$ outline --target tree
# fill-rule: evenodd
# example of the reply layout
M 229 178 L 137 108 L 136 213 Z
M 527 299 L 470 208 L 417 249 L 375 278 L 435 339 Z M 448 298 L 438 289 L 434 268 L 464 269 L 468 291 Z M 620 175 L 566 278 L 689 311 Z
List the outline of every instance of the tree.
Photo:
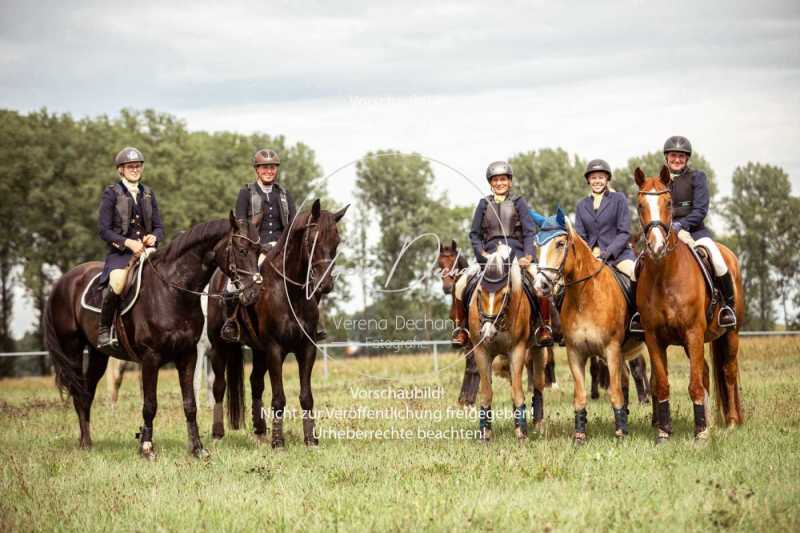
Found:
M 531 208 L 546 216 L 553 214 L 558 204 L 567 212 L 573 212 L 579 200 L 588 194 L 585 180 L 583 174 L 587 162 L 576 155 L 571 158 L 567 152 L 561 148 L 552 149 L 546 148 L 538 151 L 531 151 L 514 155 L 509 160 L 514 172 L 513 181 L 513 192 L 524 197 Z

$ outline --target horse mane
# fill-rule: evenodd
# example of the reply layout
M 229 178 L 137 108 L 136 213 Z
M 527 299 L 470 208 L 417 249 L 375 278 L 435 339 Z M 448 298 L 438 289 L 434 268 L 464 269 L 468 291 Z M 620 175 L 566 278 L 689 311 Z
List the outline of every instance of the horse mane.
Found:
M 295 222 L 289 221 L 290 227 L 285 228 L 275 245 L 268 251 L 262 264 L 263 270 L 266 266 L 267 261 L 275 258 L 286 248 L 290 238 L 295 233 L 299 231 L 301 234 L 311 215 L 311 210 L 296 214 Z M 318 240 L 321 242 L 327 238 L 332 228 L 336 228 L 336 222 L 334 219 L 334 213 L 321 209 L 319 218 L 317 222 L 319 233 Z
M 153 258 L 166 262 L 172 262 L 178 259 L 188 251 L 199 245 L 212 240 L 217 241 L 230 231 L 231 227 L 229 219 L 220 219 L 194 225 L 189 229 L 180 233 L 164 248 L 157 251 Z
M 456 267 L 458 271 L 462 271 L 468 268 L 469 264 L 467 258 L 463 255 L 459 253 L 458 258 L 456 263 Z

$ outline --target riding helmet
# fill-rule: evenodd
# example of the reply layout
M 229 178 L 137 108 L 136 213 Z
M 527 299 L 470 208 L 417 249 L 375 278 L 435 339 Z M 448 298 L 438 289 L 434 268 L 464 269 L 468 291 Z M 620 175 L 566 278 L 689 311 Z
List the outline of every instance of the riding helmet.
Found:
M 118 167 L 127 163 L 136 162 L 144 163 L 144 158 L 141 152 L 137 149 L 133 147 L 125 147 L 115 156 L 114 161 L 115 166 Z
M 491 181 L 492 177 L 505 174 L 511 179 L 513 175 L 512 167 L 508 162 L 502 161 L 495 161 L 490 164 L 487 169 L 486 173 L 486 177 L 487 181 Z
M 599 159 L 594 159 L 589 162 L 586 168 L 584 175 L 585 178 L 588 179 L 588 175 L 593 172 L 600 171 L 607 173 L 609 179 L 611 179 L 612 175 L 611 169 L 609 165 L 605 160 Z
M 668 152 L 680 152 L 685 153 L 690 157 L 692 153 L 692 147 L 690 142 L 685 136 L 670 136 L 664 144 L 663 151 L 665 157 Z
M 252 159 L 252 166 L 255 167 L 261 165 L 280 165 L 280 159 L 277 153 L 270 149 L 262 149 L 257 151 L 254 155 Z

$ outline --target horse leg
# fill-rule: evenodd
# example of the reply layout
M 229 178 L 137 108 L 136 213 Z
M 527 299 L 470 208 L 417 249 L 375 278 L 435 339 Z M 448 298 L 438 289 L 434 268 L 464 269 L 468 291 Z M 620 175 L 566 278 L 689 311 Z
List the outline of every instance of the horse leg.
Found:
M 512 405 L 514 410 L 514 417 L 515 433 L 518 440 L 523 440 L 527 438 L 527 432 L 528 428 L 525 401 L 525 397 L 522 384 L 523 380 L 522 375 L 526 366 L 527 350 L 524 342 L 516 345 L 511 353 L 510 364 Z
M 670 388 L 669 384 L 666 351 L 666 346 L 662 346 L 660 342 L 653 333 L 645 331 L 645 339 L 651 362 L 651 376 L 653 395 L 653 404 L 655 424 L 657 429 L 656 444 L 662 444 L 670 438 L 672 432 L 672 428 L 669 401 Z
M 265 375 L 267 371 L 267 354 L 261 351 L 253 349 L 253 365 L 250 377 L 252 406 L 251 410 L 253 425 L 253 431 L 257 439 L 261 440 L 266 438 L 267 431 L 266 420 L 262 397 L 265 386 Z
M 156 459 L 156 454 L 153 443 L 153 421 L 157 411 L 157 386 L 159 369 L 158 364 L 148 358 L 142 363 L 143 407 L 142 412 L 144 425 L 140 429 L 138 436 L 140 441 L 140 454 L 145 458 L 152 461 Z
M 568 342 L 567 345 L 567 355 L 568 361 L 574 382 L 574 390 L 573 405 L 575 413 L 575 421 L 574 440 L 575 444 L 580 445 L 584 443 L 586 439 L 587 425 L 586 397 L 585 384 L 585 375 L 586 357 L 580 353 Z
M 183 400 L 183 407 L 187 425 L 188 439 L 188 451 L 194 456 L 198 458 L 205 458 L 209 456 L 209 453 L 203 446 L 199 436 L 199 431 L 196 418 L 197 412 L 196 401 L 194 391 L 194 373 L 197 360 L 197 352 L 195 347 L 191 350 L 176 358 L 175 365 L 178 372 L 179 381 Z
M 271 404 L 273 421 L 271 446 L 274 448 L 283 448 L 285 444 L 283 429 L 284 416 L 286 400 L 283 384 L 282 367 L 284 355 L 281 350 L 281 347 L 276 343 L 270 342 L 268 346 L 268 351 L 265 355 L 270 377 L 272 396 Z M 251 376 L 251 384 L 253 383 Z
M 475 361 L 474 351 L 466 356 L 464 376 L 463 375 L 462 386 L 458 401 L 459 405 L 474 405 L 480 382 L 480 376 Z
M 530 366 L 533 370 L 533 377 L 532 384 L 533 388 L 532 399 L 532 417 L 535 429 L 540 434 L 544 434 L 543 409 L 543 391 L 546 386 L 546 368 L 553 363 L 552 359 L 545 365 L 545 354 L 548 352 L 552 353 L 552 347 L 541 348 L 539 347 L 532 347 L 530 357 Z
M 106 386 L 110 401 L 111 408 L 114 409 L 117 405 L 119 393 L 122 381 L 123 366 L 121 360 L 114 358 L 110 358 L 107 365 L 107 373 Z
M 596 357 L 590 357 L 589 360 L 590 363 L 589 368 L 591 380 L 591 399 L 599 399 L 599 387 L 600 373 L 601 371 L 599 359 Z
M 743 424 L 744 417 L 742 412 L 739 385 L 738 355 L 739 343 L 739 336 L 737 331 L 730 330 L 723 336 L 713 341 L 712 346 L 713 366 L 717 412 L 718 418 L 730 428 Z
M 480 396 L 479 419 L 479 438 L 483 441 L 489 441 L 492 436 L 492 413 L 491 409 L 492 397 L 491 372 L 491 360 L 489 355 L 483 347 L 479 347 L 475 349 L 475 359 L 480 377 L 480 383 L 479 392 Z
M 108 361 L 108 356 L 90 346 L 89 351 L 88 366 L 85 375 L 87 390 L 86 404 L 82 407 L 83 415 L 79 417 L 81 421 L 81 438 L 80 447 L 87 449 L 92 447 L 90 420 L 91 407 L 95 396 L 97 385 L 105 372 Z
M 316 356 L 316 347 L 312 342 L 307 342 L 298 352 L 296 359 L 298 364 L 299 373 L 300 391 L 299 399 L 303 416 L 304 443 L 308 446 L 315 446 L 320 443 L 315 433 L 314 408 L 314 401 L 311 386 L 311 379 L 313 367 Z
M 627 396 L 627 376 L 619 344 L 614 341 L 605 347 L 605 359 L 609 374 L 609 397 L 613 410 L 615 422 L 615 436 L 619 439 L 623 438 L 628 435 Z M 622 376 L 625 375 L 626 382 L 623 390 Z
M 645 404 L 650 403 L 650 392 L 646 375 L 646 364 L 643 356 L 639 356 L 629 362 L 629 367 L 634 379 L 637 391 L 637 396 L 640 404 Z
M 706 364 L 704 357 L 704 339 L 703 331 L 697 330 L 689 330 L 686 335 L 687 339 L 684 349 L 689 358 L 690 366 L 690 371 L 688 391 L 693 404 L 694 418 L 694 434 L 697 440 L 708 438 L 706 412 L 705 408 L 707 391 L 705 387 L 703 378 Z
M 555 367 L 554 346 L 549 346 L 545 348 L 546 357 L 545 358 L 546 364 L 544 364 L 545 380 L 545 387 L 549 387 L 555 389 L 559 389 L 559 385 L 556 378 L 555 371 Z
M 224 420 L 224 398 L 226 390 L 226 381 L 225 376 L 226 362 L 225 358 L 226 354 L 224 350 L 219 347 L 212 350 L 211 365 L 214 374 L 213 389 L 213 394 L 214 400 L 212 430 L 212 439 L 222 439 L 225 433 Z

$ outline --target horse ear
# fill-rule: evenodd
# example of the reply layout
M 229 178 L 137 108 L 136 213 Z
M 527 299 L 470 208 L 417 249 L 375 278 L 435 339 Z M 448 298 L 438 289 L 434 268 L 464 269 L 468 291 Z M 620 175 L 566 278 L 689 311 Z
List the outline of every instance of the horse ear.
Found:
M 316 199 L 313 204 L 312 206 L 311 213 L 311 218 L 312 220 L 316 220 L 320 217 L 321 211 L 321 204 L 319 199 Z
M 234 215 L 233 210 L 230 210 L 229 214 L 229 218 L 231 227 L 234 231 L 238 231 L 239 229 L 239 224 L 237 220 Z
M 566 222 L 566 216 L 564 212 L 560 206 L 558 206 L 556 210 L 556 221 L 561 227 L 565 228 L 567 227 Z
M 541 228 L 543 225 L 546 219 L 543 215 L 540 214 L 536 211 L 532 209 L 528 209 L 530 214 L 537 226 Z
M 351 204 L 347 204 L 345 207 L 335 213 L 334 216 L 335 221 L 338 223 L 345 214 L 350 205 Z
M 455 239 L 451 240 L 451 244 L 453 251 L 457 251 L 457 244 L 455 240 L 453 240 Z
M 672 180 L 672 178 L 668 169 L 666 165 L 662 165 L 662 167 L 660 173 L 660 178 L 662 182 L 665 186 L 669 186 L 669 185 Z
M 634 173 L 634 178 L 635 182 L 639 188 L 641 188 L 646 178 L 643 171 L 637 166 Z

